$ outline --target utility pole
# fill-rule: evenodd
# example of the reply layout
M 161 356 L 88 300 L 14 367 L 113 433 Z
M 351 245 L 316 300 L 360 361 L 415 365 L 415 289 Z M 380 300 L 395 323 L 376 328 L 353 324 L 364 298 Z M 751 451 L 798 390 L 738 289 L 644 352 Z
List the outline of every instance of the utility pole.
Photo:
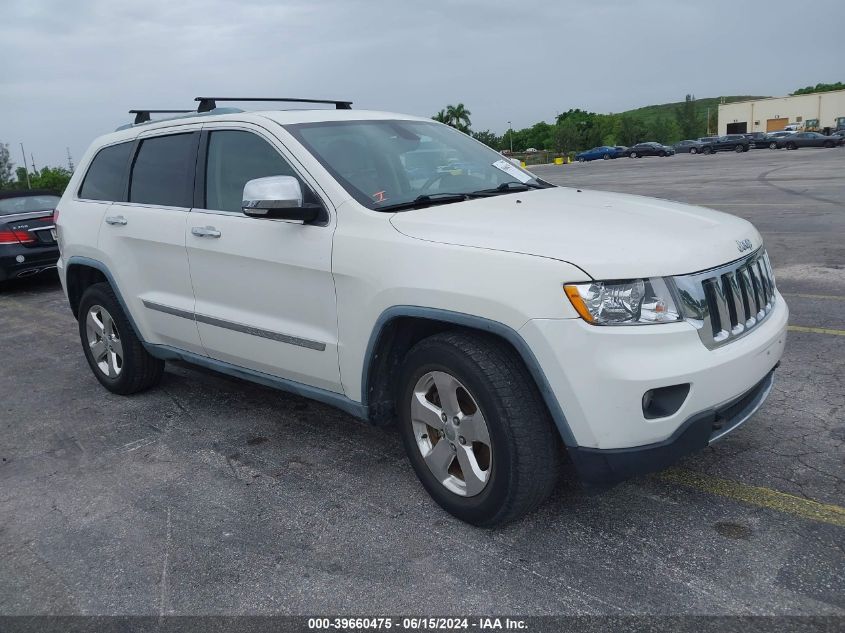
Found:
M 20 145 L 22 153 L 23 159 L 23 167 L 26 173 L 27 187 L 29 189 L 31 189 L 31 184 L 28 171 L 25 154 L 24 146 L 21 141 Z
M 31 161 L 33 172 L 33 174 L 37 176 L 38 175 L 38 171 L 35 164 L 33 155 L 31 152 L 30 157 L 31 155 Z
M 508 121 L 509 136 L 510 142 L 510 149 L 511 155 L 513 152 L 513 133 L 511 121 Z
M 74 165 L 73 161 L 69 147 L 67 147 L 67 149 L 68 168 L 71 173 L 73 173 L 74 169 Z

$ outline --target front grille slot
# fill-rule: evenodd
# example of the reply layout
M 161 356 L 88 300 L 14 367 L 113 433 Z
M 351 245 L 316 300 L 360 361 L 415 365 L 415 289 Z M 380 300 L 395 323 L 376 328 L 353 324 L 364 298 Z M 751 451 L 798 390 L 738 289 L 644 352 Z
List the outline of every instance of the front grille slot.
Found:
M 737 339 L 760 322 L 770 313 L 776 297 L 774 279 L 766 253 L 761 249 L 746 258 L 716 269 L 674 278 L 676 288 L 679 294 L 682 312 L 688 321 L 696 326 L 703 343 L 711 349 Z

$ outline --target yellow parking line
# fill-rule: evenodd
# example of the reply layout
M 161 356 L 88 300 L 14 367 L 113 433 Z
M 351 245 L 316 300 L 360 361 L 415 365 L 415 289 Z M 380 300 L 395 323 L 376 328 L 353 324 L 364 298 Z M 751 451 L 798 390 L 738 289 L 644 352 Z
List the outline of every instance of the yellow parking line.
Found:
M 790 325 L 786 327 L 790 331 L 832 335 L 845 336 L 845 330 L 832 329 L 828 328 L 820 328 Z
M 792 296 L 801 298 L 816 299 L 824 299 L 845 301 L 845 296 L 829 295 L 814 294 L 798 293 L 781 293 L 787 296 Z
M 845 508 L 835 505 L 822 503 L 763 487 L 752 486 L 691 471 L 678 469 L 671 469 L 655 475 L 660 480 L 701 490 L 713 494 L 754 505 L 779 511 L 797 517 L 845 528 Z

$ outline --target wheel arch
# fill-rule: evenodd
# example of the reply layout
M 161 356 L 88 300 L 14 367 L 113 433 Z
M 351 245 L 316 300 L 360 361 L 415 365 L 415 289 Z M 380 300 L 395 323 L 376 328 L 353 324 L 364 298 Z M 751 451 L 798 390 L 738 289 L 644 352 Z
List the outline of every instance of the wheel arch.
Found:
M 113 276 L 106 265 L 100 261 L 85 257 L 73 256 L 68 261 L 65 274 L 66 285 L 68 298 L 74 317 L 79 318 L 79 307 L 81 299 L 86 289 L 96 283 L 108 283 L 118 300 L 138 339 L 144 343 L 144 339 L 125 301 Z
M 398 369 L 407 353 L 416 343 L 424 338 L 443 331 L 456 329 L 479 332 L 496 337 L 515 351 L 528 370 L 566 446 L 578 446 L 560 405 L 536 357 L 528 345 L 516 330 L 502 323 L 482 317 L 447 310 L 414 306 L 394 306 L 382 312 L 373 329 L 365 353 L 362 372 L 361 397 L 370 421 L 376 425 L 388 424 L 396 414 L 393 406 Z

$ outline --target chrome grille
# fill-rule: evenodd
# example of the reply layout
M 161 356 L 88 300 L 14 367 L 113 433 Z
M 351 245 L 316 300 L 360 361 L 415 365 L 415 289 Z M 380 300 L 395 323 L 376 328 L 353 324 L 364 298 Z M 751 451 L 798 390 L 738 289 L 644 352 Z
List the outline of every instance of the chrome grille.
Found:
M 764 320 L 771 311 L 776 298 L 774 277 L 767 253 L 762 248 L 747 257 L 717 268 L 688 275 L 674 277 L 674 283 L 680 299 L 680 308 L 684 318 L 698 329 L 699 336 L 706 347 L 713 349 L 738 339 Z

